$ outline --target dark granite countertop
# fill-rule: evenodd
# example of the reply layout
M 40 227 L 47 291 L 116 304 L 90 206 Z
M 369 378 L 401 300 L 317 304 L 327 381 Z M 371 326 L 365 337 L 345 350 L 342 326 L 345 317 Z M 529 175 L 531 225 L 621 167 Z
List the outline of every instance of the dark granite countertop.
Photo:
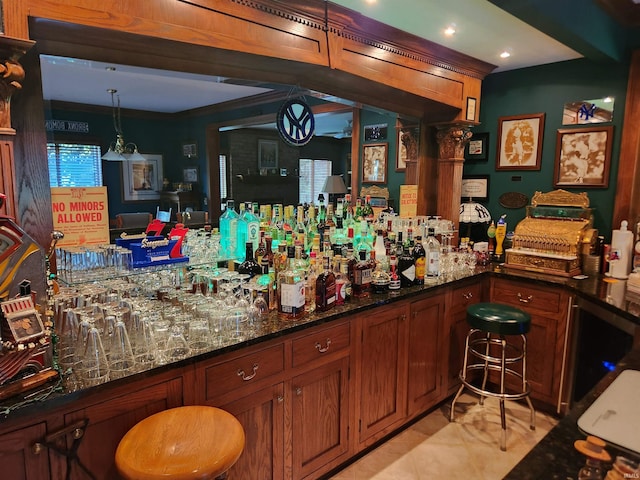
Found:
M 583 439 L 587 436 L 577 427 L 577 420 L 614 380 L 621 372 L 627 369 L 640 370 L 640 348 L 636 348 L 629 353 L 617 364 L 615 369 L 604 377 L 581 401 L 574 405 L 570 411 L 507 475 L 504 479 L 521 480 L 533 479 L 556 480 L 568 480 L 577 479 L 579 471 L 585 463 L 585 457 L 575 450 L 574 445 L 575 440 Z M 607 445 L 607 450 L 614 460 L 616 455 L 623 454 L 627 457 L 631 456 Z
M 568 289 L 578 297 L 597 305 L 612 313 L 640 325 L 640 296 L 625 294 L 625 281 L 607 279 L 601 276 L 579 280 L 508 268 L 498 265 L 489 265 L 457 276 L 453 279 L 441 279 L 424 285 L 403 289 L 397 294 L 374 294 L 364 299 L 353 299 L 349 303 L 326 312 L 312 314 L 298 320 L 286 320 L 273 313 L 257 325 L 251 333 L 241 340 L 235 341 L 202 354 L 173 363 L 161 366 L 95 387 L 69 393 L 62 388 L 50 393 L 36 393 L 41 396 L 37 402 L 24 402 L 24 397 L 16 397 L 0 403 L 0 422 L 30 414 L 43 408 L 54 408 L 111 385 L 120 385 L 168 370 L 185 366 L 190 364 L 273 339 L 311 327 L 340 319 L 361 312 L 409 298 L 418 294 L 456 285 L 464 282 L 483 279 L 488 275 L 522 280 L 543 285 L 558 285 Z

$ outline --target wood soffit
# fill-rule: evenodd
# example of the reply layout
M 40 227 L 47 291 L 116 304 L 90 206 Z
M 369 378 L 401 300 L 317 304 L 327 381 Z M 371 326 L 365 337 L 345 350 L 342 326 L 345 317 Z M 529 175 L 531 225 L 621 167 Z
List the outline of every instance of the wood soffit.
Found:
M 408 33 L 366 17 L 359 13 L 336 4 L 322 0 L 304 0 L 295 2 L 295 7 L 291 7 L 288 2 L 273 0 L 231 0 L 232 2 L 312 28 L 325 31 L 337 36 L 407 58 L 482 80 L 487 75 L 497 67 L 495 66 Z M 212 10 L 216 10 L 216 0 L 178 0 L 183 2 Z

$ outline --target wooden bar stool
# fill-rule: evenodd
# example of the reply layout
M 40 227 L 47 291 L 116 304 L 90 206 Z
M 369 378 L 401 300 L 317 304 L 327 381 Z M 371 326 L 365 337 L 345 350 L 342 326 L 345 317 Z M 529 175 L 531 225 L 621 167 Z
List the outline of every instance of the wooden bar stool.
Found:
M 132 427 L 121 440 L 116 450 L 115 461 L 118 470 L 122 476 L 128 480 L 184 480 L 225 479 L 228 471 L 238 459 L 244 448 L 245 440 L 244 430 L 238 420 L 231 414 L 218 408 L 205 406 L 185 406 L 166 410 L 145 418 Z
M 526 335 L 531 325 L 531 319 L 529 314 L 517 308 L 497 303 L 478 303 L 467 308 L 467 321 L 471 328 L 466 338 L 463 366 L 459 376 L 462 383 L 452 402 L 450 413 L 450 421 L 454 421 L 455 404 L 465 387 L 480 395 L 479 403 L 483 404 L 484 397 L 489 396 L 498 398 L 500 402 L 501 425 L 502 431 L 500 443 L 501 450 L 506 451 L 506 422 L 504 401 L 525 399 L 530 409 L 530 429 L 535 430 L 535 411 L 529 397 L 530 390 L 526 377 Z M 496 388 L 487 387 L 487 379 L 491 370 L 499 372 L 499 384 Z M 469 374 L 475 371 L 482 371 L 482 382 L 480 386 L 475 384 Z M 506 336 L 520 336 L 522 340 L 522 349 L 507 341 Z M 515 378 L 520 388 L 507 390 L 507 377 Z M 511 368 L 518 362 L 522 363 L 521 373 Z M 469 363 L 469 354 L 478 360 L 474 363 Z

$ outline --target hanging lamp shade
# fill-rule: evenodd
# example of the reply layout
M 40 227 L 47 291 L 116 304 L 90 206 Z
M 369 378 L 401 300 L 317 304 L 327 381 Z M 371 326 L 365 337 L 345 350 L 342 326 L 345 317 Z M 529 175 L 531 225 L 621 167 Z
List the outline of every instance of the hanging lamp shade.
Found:
M 459 222 L 462 223 L 488 223 L 491 221 L 491 217 L 490 213 L 486 207 L 476 202 L 470 201 L 469 202 L 465 202 L 460 205 Z

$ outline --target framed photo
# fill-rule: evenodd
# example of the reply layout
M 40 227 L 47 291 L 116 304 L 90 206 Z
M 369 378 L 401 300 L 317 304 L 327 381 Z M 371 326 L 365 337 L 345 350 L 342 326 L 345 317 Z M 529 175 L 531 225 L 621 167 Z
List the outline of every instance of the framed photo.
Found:
M 198 182 L 198 168 L 196 167 L 188 167 L 183 169 L 183 181 L 186 183 L 194 183 Z
M 542 141 L 545 117 L 544 113 L 531 114 L 505 117 L 499 118 L 498 142 L 497 147 L 496 170 L 540 170 L 541 166 Z
M 554 187 L 578 187 L 607 188 L 608 184 L 613 136 L 613 126 L 604 126 L 602 127 L 589 127 L 565 129 L 558 130 L 557 135 L 556 154 L 554 174 Z
M 466 114 L 466 120 L 469 121 L 475 121 L 476 119 L 476 113 L 477 99 L 473 97 L 467 97 Z
M 162 163 L 163 159 L 162 155 L 156 154 L 145 154 L 146 160 L 129 160 L 122 162 L 123 194 L 123 202 L 129 202 L 158 200 L 162 189 L 163 173 Z
M 463 175 L 462 182 L 461 197 L 462 201 L 467 201 L 470 199 L 477 201 L 487 201 L 489 197 L 489 175 Z
M 278 165 L 278 141 L 274 140 L 258 140 L 258 168 L 276 169 Z
M 388 124 L 378 124 L 376 125 L 368 125 L 364 127 L 364 141 L 379 141 L 386 140 L 387 136 Z
M 464 156 L 466 161 L 488 161 L 489 132 L 484 132 L 482 133 L 474 133 L 470 140 L 465 146 Z
M 197 143 L 194 141 L 187 141 L 189 142 L 184 142 L 182 145 L 182 153 L 184 157 L 191 158 L 196 158 L 197 156 Z
M 362 183 L 386 183 L 387 173 L 388 143 L 381 143 L 379 144 L 368 144 L 363 146 L 363 172 Z

